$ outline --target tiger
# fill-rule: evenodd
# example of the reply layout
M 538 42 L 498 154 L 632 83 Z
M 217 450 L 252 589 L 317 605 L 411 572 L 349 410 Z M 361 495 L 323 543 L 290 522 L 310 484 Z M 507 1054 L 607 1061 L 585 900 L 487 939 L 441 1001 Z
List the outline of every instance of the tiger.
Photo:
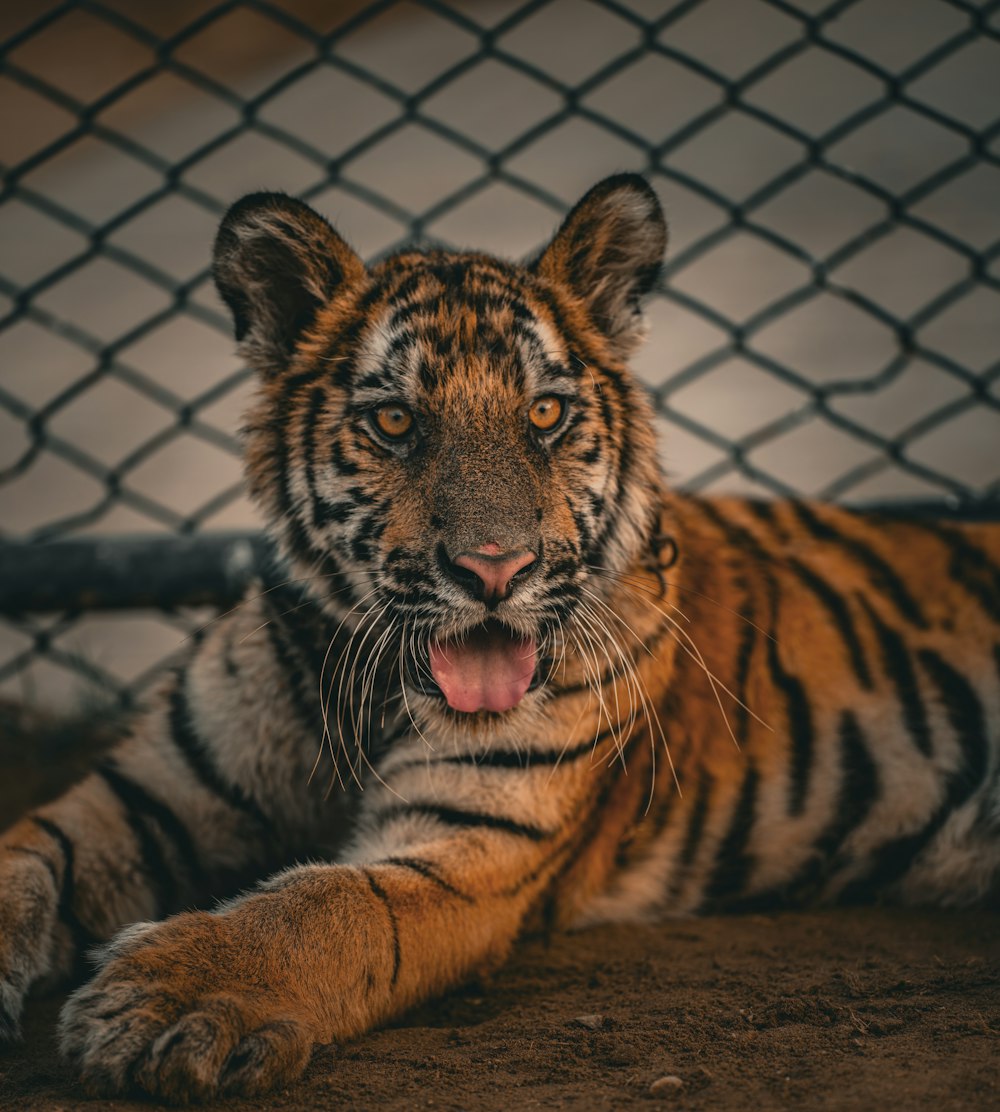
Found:
M 349 1040 L 458 985 L 497 972 L 522 936 L 606 922 L 876 900 L 958 907 L 994 903 L 1000 888 L 1000 525 L 856 511 L 816 502 L 699 496 L 670 488 L 662 473 L 648 393 L 627 366 L 645 331 L 643 307 L 661 272 L 668 228 L 656 193 L 641 175 L 618 174 L 595 185 L 570 211 L 546 247 L 525 263 L 438 248 L 406 248 L 368 266 L 322 215 L 286 194 L 253 193 L 228 209 L 214 242 L 213 277 L 259 388 L 243 430 L 247 488 L 266 521 L 275 552 L 239 605 L 206 626 L 123 739 L 72 789 L 18 821 L 0 839 L 0 1007 L 4 1037 L 16 1038 L 27 990 L 76 976 L 88 957 L 92 975 L 66 999 L 59 1022 L 59 1048 L 93 1094 L 139 1093 L 170 1102 L 257 1095 L 300 1076 L 315 1046 Z

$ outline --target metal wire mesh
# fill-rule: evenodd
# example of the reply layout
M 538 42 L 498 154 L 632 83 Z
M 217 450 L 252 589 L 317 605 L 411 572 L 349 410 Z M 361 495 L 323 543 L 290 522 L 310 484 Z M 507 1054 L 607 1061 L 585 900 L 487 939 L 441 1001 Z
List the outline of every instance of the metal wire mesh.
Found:
M 329 5 L 308 0 L 190 0 L 150 5 L 70 1 L 9 8 L 0 18 L 0 98 L 9 116 L 1 141 L 0 237 L 0 564 L 14 581 L 40 545 L 74 537 L 73 559 L 46 563 L 46 615 L 11 613 L 0 625 L 0 691 L 43 695 L 56 672 L 126 701 L 141 693 L 196 613 L 151 611 L 128 619 L 146 630 L 132 649 L 121 620 L 88 613 L 80 566 L 119 568 L 123 532 L 205 537 L 203 567 L 232 553 L 218 532 L 255 527 L 240 486 L 236 429 L 248 375 L 230 356 L 229 322 L 212 292 L 207 267 L 213 225 L 232 199 L 253 187 L 285 188 L 315 203 L 369 256 L 412 240 L 484 246 L 515 254 L 538 245 L 575 197 L 602 174 L 628 168 L 648 173 L 670 213 L 675 243 L 652 311 L 653 337 L 638 363 L 663 423 L 666 464 L 684 486 L 855 500 L 922 497 L 967 506 L 997 498 L 1000 483 L 1000 0 L 403 0 Z M 132 566 L 135 605 L 149 605 L 149 591 Z M 2 596 L 9 611 L 26 609 L 13 587 Z

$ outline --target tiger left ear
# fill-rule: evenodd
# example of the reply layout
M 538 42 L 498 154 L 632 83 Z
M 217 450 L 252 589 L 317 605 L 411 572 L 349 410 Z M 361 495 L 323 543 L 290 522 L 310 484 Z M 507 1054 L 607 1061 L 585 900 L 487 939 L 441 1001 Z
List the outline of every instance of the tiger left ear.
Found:
M 667 228 L 659 200 L 644 178 L 636 174 L 619 174 L 597 184 L 573 208 L 551 242 L 533 266 L 537 273 L 553 282 L 570 288 L 584 303 L 595 324 L 611 342 L 618 355 L 629 355 L 644 333 L 641 302 L 658 278 L 667 241 Z
M 228 210 L 217 234 L 213 255 L 213 274 L 218 291 L 232 313 L 236 337 L 242 354 L 255 369 L 268 377 L 286 368 L 303 333 L 312 325 L 319 310 L 343 288 L 364 278 L 364 263 L 325 219 L 303 202 L 283 194 L 259 193 L 244 197 Z

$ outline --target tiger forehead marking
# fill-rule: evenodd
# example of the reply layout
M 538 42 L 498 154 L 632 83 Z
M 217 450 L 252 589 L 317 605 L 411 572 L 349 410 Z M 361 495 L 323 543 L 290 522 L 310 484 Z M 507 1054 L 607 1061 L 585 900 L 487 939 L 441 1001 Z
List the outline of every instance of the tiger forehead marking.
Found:
M 506 271 L 473 257 L 432 255 L 408 261 L 413 281 L 403 282 L 408 293 L 402 298 L 390 282 L 380 302 L 370 308 L 368 329 L 353 360 L 352 374 L 355 402 L 375 401 L 383 395 L 403 397 L 413 405 L 423 405 L 458 418 L 486 410 L 497 412 L 512 408 L 544 388 L 571 387 L 579 373 L 571 373 L 566 343 L 546 318 L 545 304 L 533 298 L 512 267 Z
M 384 346 L 374 354 L 385 361 L 401 351 L 413 355 L 423 384 L 431 388 L 446 377 L 454 362 L 484 357 L 500 372 L 521 381 L 533 362 L 541 362 L 543 369 L 549 360 L 541 334 L 545 313 L 544 304 L 531 295 L 530 286 L 514 267 L 505 268 L 476 256 L 429 254 L 382 265 L 395 277 L 397 265 L 404 267 L 403 294 L 390 285 L 381 309 L 385 316 L 374 326 L 382 333 Z M 377 269 L 372 279 L 377 282 L 382 275 Z M 550 339 L 554 336 L 550 325 L 546 328 Z

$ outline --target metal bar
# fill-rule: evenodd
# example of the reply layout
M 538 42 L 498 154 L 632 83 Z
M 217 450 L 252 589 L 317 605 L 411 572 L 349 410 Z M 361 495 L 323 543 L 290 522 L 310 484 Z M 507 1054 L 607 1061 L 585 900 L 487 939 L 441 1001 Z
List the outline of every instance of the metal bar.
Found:
M 0 613 L 11 614 L 73 610 L 163 609 L 183 606 L 224 605 L 238 599 L 255 572 L 263 568 L 271 557 L 270 544 L 262 534 L 235 532 L 220 534 L 85 538 L 44 543 L 0 542 Z

